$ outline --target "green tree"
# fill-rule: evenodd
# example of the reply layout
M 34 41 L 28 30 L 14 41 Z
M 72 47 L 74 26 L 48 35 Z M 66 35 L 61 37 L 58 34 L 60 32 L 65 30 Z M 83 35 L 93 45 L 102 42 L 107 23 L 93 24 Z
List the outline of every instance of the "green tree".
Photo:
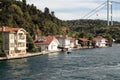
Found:
M 30 52 L 37 52 L 38 51 L 35 47 L 34 43 L 30 35 L 27 35 L 27 43 L 28 41 L 27 46 L 27 51 Z
M 27 5 L 26 4 L 26 0 L 22 0 L 23 4 Z
M 55 16 L 54 11 L 52 11 L 51 14 L 54 18 Z
M 49 14 L 49 8 L 45 7 L 44 12 L 45 14 Z
M 23 13 L 20 7 L 15 4 L 12 4 L 9 8 L 11 12 L 11 14 L 15 12 L 17 14 L 21 16 L 23 15 Z

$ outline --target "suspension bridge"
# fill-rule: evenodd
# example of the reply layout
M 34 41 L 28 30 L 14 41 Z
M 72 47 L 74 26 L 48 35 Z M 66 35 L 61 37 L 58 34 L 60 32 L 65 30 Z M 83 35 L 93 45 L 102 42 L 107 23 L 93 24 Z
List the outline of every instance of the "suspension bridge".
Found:
M 95 16 L 96 13 L 96 17 L 94 18 L 98 19 L 107 20 L 107 24 L 108 26 L 112 26 L 114 24 L 113 21 L 120 21 L 120 2 L 109 0 L 106 1 L 99 5 L 94 9 L 92 10 L 88 13 L 83 16 L 82 19 L 89 19 Z M 106 11 L 106 15 L 105 13 Z

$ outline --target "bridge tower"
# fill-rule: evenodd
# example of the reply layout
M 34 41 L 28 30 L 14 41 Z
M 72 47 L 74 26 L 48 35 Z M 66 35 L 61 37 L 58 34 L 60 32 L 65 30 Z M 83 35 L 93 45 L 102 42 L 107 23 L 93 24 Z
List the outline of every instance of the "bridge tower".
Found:
M 112 27 L 113 23 L 113 18 L 112 5 L 112 1 L 108 0 L 107 1 L 107 25 L 110 26 L 111 25 Z

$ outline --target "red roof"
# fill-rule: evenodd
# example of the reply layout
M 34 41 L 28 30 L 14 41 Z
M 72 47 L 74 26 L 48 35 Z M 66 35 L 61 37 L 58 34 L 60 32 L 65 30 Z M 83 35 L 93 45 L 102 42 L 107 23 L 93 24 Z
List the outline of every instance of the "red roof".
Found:
M 98 36 L 93 39 L 95 41 L 99 41 L 103 39 L 107 40 L 101 36 Z
M 85 38 L 80 38 L 78 39 L 84 42 L 91 41 Z
M 48 45 L 54 40 L 52 39 L 56 39 L 55 38 L 54 36 L 44 36 L 37 38 L 34 42 L 35 44 Z
M 19 30 L 21 28 L 13 28 L 6 26 L 4 26 L 4 32 L 14 32 Z M 2 28 L 0 28 L 0 32 L 2 32 Z
M 55 37 L 58 39 L 70 39 L 70 37 L 61 35 Z

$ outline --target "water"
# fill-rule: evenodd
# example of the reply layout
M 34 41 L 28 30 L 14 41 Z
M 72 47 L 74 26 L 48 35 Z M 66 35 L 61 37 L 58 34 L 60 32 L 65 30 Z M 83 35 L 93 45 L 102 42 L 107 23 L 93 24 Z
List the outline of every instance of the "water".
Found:
M 120 80 L 120 45 L 114 45 L 113 47 L 105 48 L 87 49 L 82 49 L 73 51 L 71 54 L 68 54 L 64 52 L 61 52 L 44 55 L 28 58 L 20 59 L 5 61 L 0 61 L 0 80 Z

